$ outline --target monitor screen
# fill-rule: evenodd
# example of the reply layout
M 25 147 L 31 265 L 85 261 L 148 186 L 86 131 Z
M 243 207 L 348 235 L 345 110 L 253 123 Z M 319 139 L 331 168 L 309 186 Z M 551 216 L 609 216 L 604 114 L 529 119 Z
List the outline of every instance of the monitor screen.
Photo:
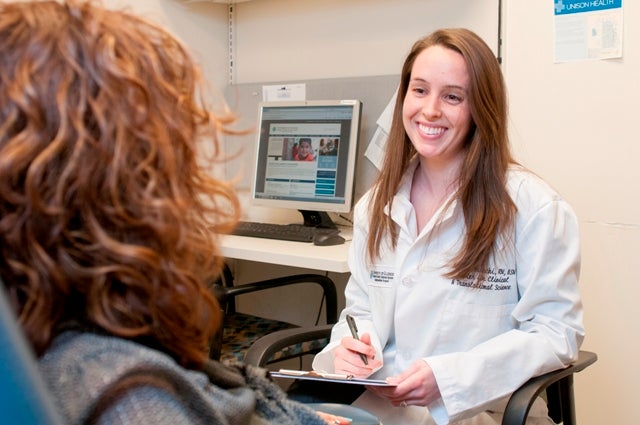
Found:
M 253 183 L 252 202 L 257 205 L 301 210 L 306 225 L 331 225 L 323 221 L 328 218 L 326 212 L 350 212 L 352 204 L 357 147 L 361 110 L 361 103 L 357 100 L 327 100 L 321 101 L 287 102 L 264 102 L 259 105 L 259 124 L 255 176 Z

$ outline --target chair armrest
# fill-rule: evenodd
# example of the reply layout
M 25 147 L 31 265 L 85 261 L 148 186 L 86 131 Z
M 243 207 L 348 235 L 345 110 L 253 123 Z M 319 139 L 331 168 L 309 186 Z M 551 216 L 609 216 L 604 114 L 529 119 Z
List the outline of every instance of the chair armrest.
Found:
M 266 363 L 274 354 L 282 349 L 295 344 L 330 337 L 333 324 L 331 324 L 316 326 L 287 329 L 274 332 L 257 339 L 247 351 L 244 358 L 244 363 L 256 366 L 264 366 Z
M 327 323 L 336 323 L 338 311 L 337 300 L 337 291 L 334 282 L 327 276 L 316 274 L 297 274 L 293 275 L 227 287 L 219 285 L 216 294 L 219 300 L 226 304 L 230 299 L 240 295 L 252 292 L 279 287 L 297 284 L 311 283 L 320 285 L 323 289 L 326 300 L 326 311 Z
M 563 380 L 570 380 L 567 390 L 571 392 L 571 399 L 573 399 L 572 386 L 571 386 L 573 374 L 581 371 L 593 363 L 597 360 L 597 354 L 586 351 L 580 351 L 578 360 L 565 368 L 554 371 L 532 378 L 515 391 L 511 396 L 505 410 L 502 425 L 525 425 L 529 411 L 537 396 L 549 387 Z

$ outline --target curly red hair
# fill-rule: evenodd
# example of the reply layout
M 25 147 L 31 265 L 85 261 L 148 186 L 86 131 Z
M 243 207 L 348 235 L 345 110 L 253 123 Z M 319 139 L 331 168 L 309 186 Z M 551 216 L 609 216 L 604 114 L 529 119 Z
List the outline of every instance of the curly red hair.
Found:
M 235 117 L 225 109 L 216 116 L 206 108 L 201 96 L 204 89 L 198 69 L 186 48 L 164 29 L 123 11 L 108 10 L 83 2 L 48 1 L 0 4 L 0 250 L 0 272 L 20 321 L 38 354 L 43 352 L 64 323 L 72 322 L 161 348 L 187 367 L 201 365 L 206 359 L 211 338 L 220 325 L 220 308 L 205 283 L 219 274 L 220 258 L 216 234 L 227 232 L 239 218 L 239 203 L 231 186 L 209 174 L 206 167 L 220 159 L 219 136 L 229 132 Z M 197 152 L 197 141 L 206 141 L 214 146 L 206 162 Z

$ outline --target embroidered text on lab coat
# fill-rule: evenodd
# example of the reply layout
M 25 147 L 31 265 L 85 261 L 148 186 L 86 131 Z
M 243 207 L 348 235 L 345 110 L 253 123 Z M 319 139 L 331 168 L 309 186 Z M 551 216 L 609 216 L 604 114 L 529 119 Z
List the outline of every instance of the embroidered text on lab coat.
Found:
M 482 290 L 491 290 L 496 291 L 511 290 L 512 284 L 516 283 L 512 281 L 516 274 L 516 270 L 513 268 L 490 268 L 485 270 L 484 279 L 478 282 L 479 273 L 471 273 L 464 279 L 452 279 L 450 284 L 465 287 L 473 287 Z

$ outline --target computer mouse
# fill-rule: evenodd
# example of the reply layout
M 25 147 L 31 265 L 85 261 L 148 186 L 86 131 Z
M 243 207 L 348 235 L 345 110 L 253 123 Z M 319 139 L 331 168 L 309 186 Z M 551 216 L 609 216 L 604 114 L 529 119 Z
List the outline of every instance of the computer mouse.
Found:
M 344 243 L 345 239 L 337 233 L 327 233 L 319 232 L 314 235 L 313 240 L 314 245 L 322 246 L 326 246 L 339 245 Z

